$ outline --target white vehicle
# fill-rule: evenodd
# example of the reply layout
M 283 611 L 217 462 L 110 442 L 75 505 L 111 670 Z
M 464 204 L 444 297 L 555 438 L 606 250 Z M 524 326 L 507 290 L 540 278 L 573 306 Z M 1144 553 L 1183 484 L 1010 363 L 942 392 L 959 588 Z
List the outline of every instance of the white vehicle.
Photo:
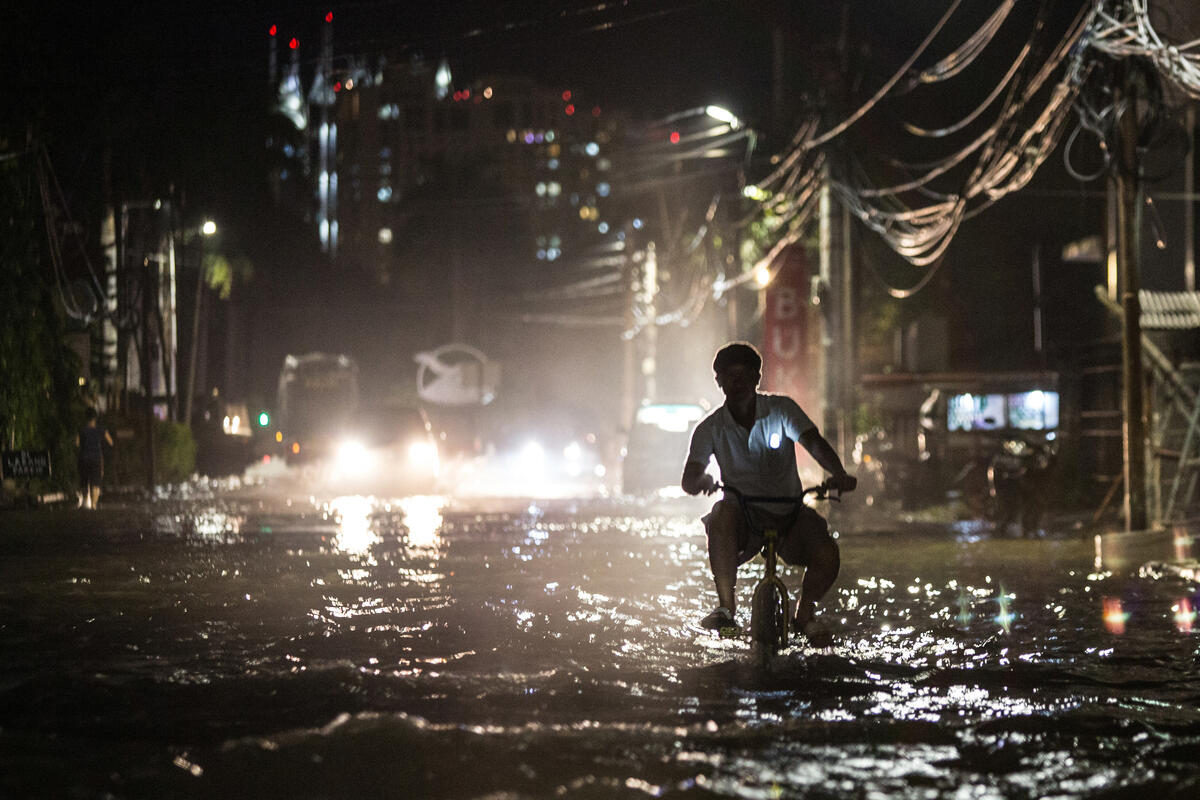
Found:
M 638 409 L 622 461 L 622 491 L 627 494 L 647 495 L 654 494 L 683 494 L 679 486 L 692 428 L 708 413 L 705 407 L 696 403 L 662 403 L 644 405 Z

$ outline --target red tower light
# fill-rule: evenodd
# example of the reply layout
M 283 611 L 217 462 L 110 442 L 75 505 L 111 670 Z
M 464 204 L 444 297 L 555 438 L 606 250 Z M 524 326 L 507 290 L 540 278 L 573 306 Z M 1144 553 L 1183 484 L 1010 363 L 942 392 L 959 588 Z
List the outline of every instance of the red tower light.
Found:
M 565 102 L 570 101 L 572 97 L 572 93 L 569 89 L 562 92 L 562 100 Z
M 325 20 L 326 23 L 331 23 L 333 19 L 333 16 L 332 11 L 326 13 Z
M 271 37 L 276 36 L 277 32 L 277 26 L 273 24 L 269 28 L 268 32 Z
M 669 139 L 672 144 L 677 144 L 680 140 L 680 135 L 678 131 L 672 131 L 669 136 Z
M 342 89 L 342 85 L 341 81 L 337 81 L 334 86 L 334 91 L 335 93 L 339 93 Z
M 567 115 L 573 115 L 575 112 L 575 106 L 572 104 L 568 104 L 564 110 Z
M 293 50 L 298 49 L 298 39 L 293 37 L 289 42 L 289 48 Z

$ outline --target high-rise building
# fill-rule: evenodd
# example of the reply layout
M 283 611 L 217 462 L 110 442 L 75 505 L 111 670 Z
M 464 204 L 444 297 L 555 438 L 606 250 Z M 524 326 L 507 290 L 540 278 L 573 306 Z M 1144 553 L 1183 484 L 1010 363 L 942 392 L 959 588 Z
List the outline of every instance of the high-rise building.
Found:
M 614 163 L 618 163 L 623 127 L 620 119 L 563 88 L 547 88 L 520 76 L 496 76 L 467 83 L 455 81 L 446 60 L 436 64 L 416 59 L 392 64 L 381 58 L 368 67 L 366 57 L 333 56 L 332 17 L 328 14 L 321 29 L 320 55 L 310 64 L 302 60 L 300 42 L 271 27 L 269 68 L 275 106 L 268 144 L 271 188 L 277 202 L 291 207 L 315 228 L 323 249 L 335 267 L 361 270 L 384 282 L 416 280 L 415 253 L 423 253 L 426 269 L 445 274 L 449 261 L 483 245 L 514 285 L 556 283 L 552 267 L 563 268 L 618 239 L 623 223 L 612 217 Z M 288 64 L 280 64 L 280 52 L 289 54 Z

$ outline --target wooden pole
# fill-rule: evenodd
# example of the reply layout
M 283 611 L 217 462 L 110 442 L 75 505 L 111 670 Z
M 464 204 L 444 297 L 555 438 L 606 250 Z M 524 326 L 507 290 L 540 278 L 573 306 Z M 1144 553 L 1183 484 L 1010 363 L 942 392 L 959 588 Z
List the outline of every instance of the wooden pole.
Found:
M 1141 166 L 1138 148 L 1138 93 L 1133 62 L 1127 58 L 1118 65 L 1118 77 L 1114 90 L 1114 105 L 1119 115 L 1117 135 L 1118 150 L 1113 178 L 1113 187 L 1116 197 L 1117 255 L 1122 322 L 1123 444 L 1124 508 L 1126 531 L 1141 530 L 1147 527 L 1145 468 L 1145 435 L 1139 291 L 1140 283 L 1139 271 L 1141 215 Z

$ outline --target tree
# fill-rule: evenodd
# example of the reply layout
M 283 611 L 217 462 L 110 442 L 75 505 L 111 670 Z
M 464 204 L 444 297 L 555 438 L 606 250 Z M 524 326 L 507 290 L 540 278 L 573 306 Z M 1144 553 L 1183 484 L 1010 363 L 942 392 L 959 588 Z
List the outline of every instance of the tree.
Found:
M 58 302 L 58 289 L 46 259 L 44 224 L 36 196 L 37 186 L 32 146 L 23 151 L 15 151 L 12 140 L 0 135 L 0 256 L 0 317 L 6 321 L 0 328 L 0 448 L 49 450 L 54 473 L 50 483 L 60 487 L 74 484 L 73 430 L 82 417 L 82 395 L 79 388 L 80 360 L 67 344 L 64 318 Z

